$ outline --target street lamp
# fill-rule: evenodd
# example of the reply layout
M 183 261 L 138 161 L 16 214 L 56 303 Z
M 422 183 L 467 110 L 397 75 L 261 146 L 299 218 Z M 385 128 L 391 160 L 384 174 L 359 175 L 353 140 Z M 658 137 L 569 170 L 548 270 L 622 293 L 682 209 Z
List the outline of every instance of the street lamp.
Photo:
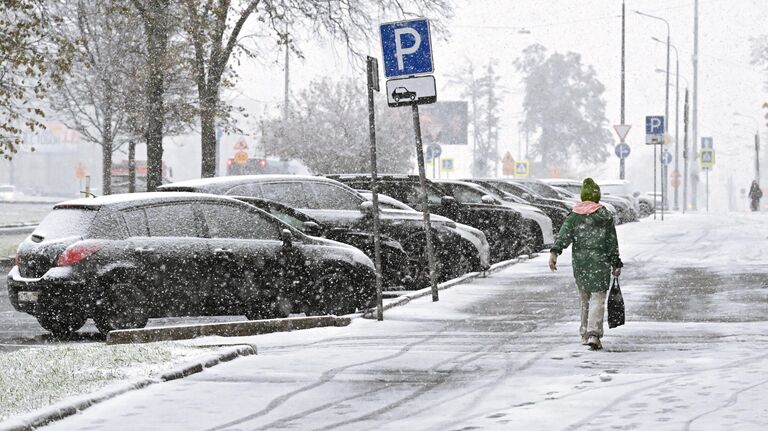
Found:
M 678 183 L 674 187 L 674 200 L 673 209 L 677 211 L 679 208 L 679 142 L 679 80 L 680 76 L 679 71 L 679 56 L 678 49 L 672 44 L 667 45 L 675 50 L 676 65 L 675 76 L 676 74 L 675 93 L 675 143 L 674 166 L 675 179 Z M 664 180 L 662 188 L 666 188 L 668 182 L 667 169 L 666 165 L 662 167 Z M 653 36 L 651 40 L 664 44 L 665 42 Z M 668 75 L 668 70 L 663 72 Z M 656 73 L 662 70 L 656 69 Z M 684 201 L 683 206 L 687 205 Z
M 669 77 L 670 55 L 670 27 L 669 23 L 666 19 L 636 10 L 634 12 L 639 15 L 664 22 L 667 28 L 667 33 L 666 44 L 667 48 L 666 53 L 666 75 L 665 98 L 665 129 L 669 119 Z M 654 145 L 654 195 L 656 192 L 656 181 L 657 183 L 656 172 L 657 154 L 656 145 Z M 666 203 L 666 197 L 664 184 L 662 184 L 662 195 L 661 216 L 663 222 L 663 210 Z M 654 219 L 655 217 L 655 210 L 654 212 Z
M 757 119 L 751 116 L 739 113 L 740 112 L 734 112 L 733 115 L 739 117 L 747 118 L 753 121 L 755 125 L 754 145 L 755 153 L 755 179 L 759 185 L 760 180 L 759 159 L 759 150 L 760 146 L 759 137 L 759 123 Z

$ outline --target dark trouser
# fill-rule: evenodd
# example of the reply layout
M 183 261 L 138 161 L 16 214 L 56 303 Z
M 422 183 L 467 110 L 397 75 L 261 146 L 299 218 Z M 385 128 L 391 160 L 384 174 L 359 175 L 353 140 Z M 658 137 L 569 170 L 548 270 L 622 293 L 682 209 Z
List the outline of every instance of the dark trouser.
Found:
M 751 202 L 751 209 L 753 212 L 758 211 L 759 211 L 759 199 L 752 199 Z

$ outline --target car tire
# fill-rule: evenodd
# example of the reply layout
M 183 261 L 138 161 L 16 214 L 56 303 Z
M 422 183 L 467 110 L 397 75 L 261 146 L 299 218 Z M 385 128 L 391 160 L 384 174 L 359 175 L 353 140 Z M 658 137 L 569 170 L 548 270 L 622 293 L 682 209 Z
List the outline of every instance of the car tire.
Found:
M 640 202 L 639 204 L 640 212 L 640 216 L 642 217 L 646 217 L 652 214 L 654 212 L 653 211 L 650 204 L 646 202 Z
M 259 320 L 285 318 L 289 316 L 292 310 L 292 306 L 291 301 L 275 292 L 271 288 L 262 290 L 247 301 L 245 315 L 248 320 Z
M 418 290 L 430 286 L 431 281 L 429 271 L 429 264 L 424 245 L 426 241 L 424 233 L 412 234 L 408 239 L 401 242 L 404 250 L 408 256 L 407 271 L 411 280 L 410 285 L 405 287 L 409 290 Z M 443 263 L 436 255 L 437 260 L 436 265 L 436 279 L 441 280 Z M 436 250 L 436 248 L 433 236 L 433 250 Z
M 337 316 L 355 313 L 356 309 L 357 298 L 353 296 L 350 288 L 353 284 L 351 279 L 342 272 L 337 270 L 320 275 L 313 283 L 310 289 L 312 296 L 307 299 L 307 303 L 305 307 L 305 313 L 310 316 L 315 315 L 337 315 Z
M 68 338 L 78 330 L 83 327 L 88 317 L 80 310 L 75 309 L 75 307 L 51 307 L 36 315 L 39 324 L 46 330 L 58 338 Z
M 94 321 L 99 331 L 104 335 L 113 330 L 142 328 L 146 326 L 149 316 L 149 302 L 145 292 L 131 283 L 119 282 L 108 284 L 105 288 L 101 301 L 97 305 Z

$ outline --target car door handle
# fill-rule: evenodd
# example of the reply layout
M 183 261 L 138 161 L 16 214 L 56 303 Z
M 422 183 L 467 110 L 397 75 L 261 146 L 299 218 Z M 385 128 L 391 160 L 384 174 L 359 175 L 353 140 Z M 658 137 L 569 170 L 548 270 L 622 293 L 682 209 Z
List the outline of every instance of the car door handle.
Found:
M 214 249 L 214 254 L 219 255 L 228 255 L 232 254 L 232 250 L 227 248 L 218 248 Z
M 154 248 L 144 247 L 139 247 L 135 248 L 135 251 L 142 253 L 154 252 L 155 250 Z

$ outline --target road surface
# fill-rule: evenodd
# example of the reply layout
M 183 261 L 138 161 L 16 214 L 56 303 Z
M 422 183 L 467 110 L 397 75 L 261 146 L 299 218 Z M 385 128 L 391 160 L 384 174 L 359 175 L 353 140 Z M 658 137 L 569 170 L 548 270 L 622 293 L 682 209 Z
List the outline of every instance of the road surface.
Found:
M 768 217 L 753 215 L 722 216 L 670 215 L 665 222 L 648 220 L 618 228 L 625 268 L 621 282 L 627 303 L 627 326 L 606 331 L 603 351 L 593 352 L 580 345 L 576 320 L 578 305 L 567 252 L 561 257 L 557 274 L 548 273 L 545 255 L 481 280 L 441 292 L 441 301 L 433 304 L 428 297 L 387 312 L 384 323 L 359 319 L 347 328 L 326 328 L 237 339 L 219 339 L 215 342 L 256 342 L 259 356 L 238 359 L 184 379 L 125 394 L 47 427 L 51 430 L 260 430 L 264 429 L 347 430 L 598 429 L 768 429 L 768 411 L 763 400 L 768 386 L 768 267 L 764 258 L 768 252 Z

